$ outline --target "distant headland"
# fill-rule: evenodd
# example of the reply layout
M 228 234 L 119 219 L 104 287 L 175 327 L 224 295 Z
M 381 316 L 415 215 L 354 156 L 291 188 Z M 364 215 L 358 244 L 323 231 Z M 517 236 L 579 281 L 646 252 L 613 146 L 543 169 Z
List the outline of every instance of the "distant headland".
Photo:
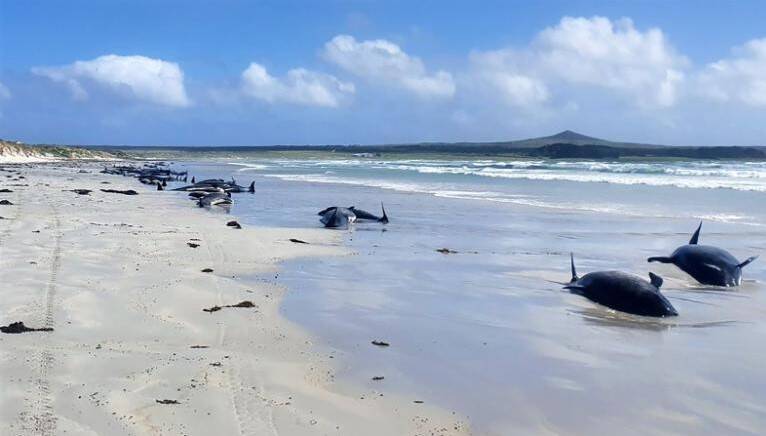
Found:
M 549 136 L 517 140 L 490 142 L 435 142 L 365 145 L 356 144 L 237 146 L 125 146 L 113 145 L 91 146 L 78 146 L 76 154 L 82 154 L 81 149 L 92 150 L 116 157 L 159 155 L 172 157 L 174 152 L 195 153 L 281 151 L 304 151 L 346 153 L 355 154 L 361 157 L 372 157 L 386 153 L 409 154 L 462 154 L 485 155 L 508 155 L 521 157 L 559 159 L 606 159 L 641 158 L 731 159 L 766 160 L 766 147 L 760 146 L 674 146 L 612 141 L 588 136 L 569 130 Z M 58 154 L 67 149 L 65 146 L 39 145 L 28 146 L 15 142 L 14 147 L 26 147 L 27 151 L 56 149 Z M 98 157 L 106 157 L 101 153 Z

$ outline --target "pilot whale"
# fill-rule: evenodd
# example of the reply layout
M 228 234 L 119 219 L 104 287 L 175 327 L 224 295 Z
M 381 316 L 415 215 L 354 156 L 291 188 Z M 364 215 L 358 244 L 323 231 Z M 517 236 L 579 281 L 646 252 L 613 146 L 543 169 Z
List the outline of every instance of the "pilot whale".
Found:
M 702 245 L 698 244 L 702 223 L 701 221 L 698 227 L 688 244 L 679 247 L 668 257 L 662 256 L 648 257 L 648 262 L 672 263 L 691 276 L 701 284 L 727 287 L 741 285 L 742 269 L 759 256 L 753 256 L 741 262 L 727 251 L 719 247 Z
M 659 317 L 677 316 L 678 312 L 659 290 L 663 282 L 662 278 L 650 272 L 650 282 L 635 275 L 617 271 L 600 271 L 588 273 L 581 278 L 577 276 L 572 254 L 570 256 L 572 278 L 570 282 L 563 287 L 574 294 L 584 296 L 590 300 L 615 310 L 637 315 Z

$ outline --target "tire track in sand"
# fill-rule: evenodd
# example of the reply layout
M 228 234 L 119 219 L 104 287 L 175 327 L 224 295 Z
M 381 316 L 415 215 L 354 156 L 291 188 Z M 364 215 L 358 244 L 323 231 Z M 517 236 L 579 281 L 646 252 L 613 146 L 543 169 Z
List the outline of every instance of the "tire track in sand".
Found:
M 238 353 L 232 355 L 224 372 L 221 386 L 228 394 L 237 423 L 239 436 L 262 436 L 278 434 L 273 422 L 271 407 L 260 409 L 259 400 L 263 398 L 263 387 L 259 386 L 249 389 L 244 386 L 252 386 L 244 380 L 242 376 L 243 371 L 247 372 L 248 368 L 240 363 L 244 357 Z M 218 243 L 205 244 L 207 252 L 212 262 L 216 264 L 224 265 L 228 259 L 224 248 Z M 227 327 L 224 318 L 218 322 L 218 337 L 217 346 L 221 347 L 225 344 Z M 220 284 L 217 279 L 215 282 L 217 303 L 219 305 L 225 304 Z M 259 408 L 263 413 L 255 413 Z
M 51 347 L 51 335 L 56 332 L 47 333 L 39 340 L 37 349 L 33 352 L 28 361 L 33 372 L 33 387 L 27 399 L 28 403 L 28 414 L 25 418 L 25 429 L 34 435 L 43 436 L 52 436 L 56 434 L 57 420 L 54 411 L 54 399 L 51 392 L 50 373 L 55 361 L 55 357 Z M 63 237 L 59 212 L 52 200 L 48 200 L 50 205 L 53 224 L 53 245 L 51 255 L 50 273 L 41 300 L 42 311 L 39 320 L 41 325 L 48 328 L 55 328 L 55 310 L 58 275 L 61 264 L 61 242 Z

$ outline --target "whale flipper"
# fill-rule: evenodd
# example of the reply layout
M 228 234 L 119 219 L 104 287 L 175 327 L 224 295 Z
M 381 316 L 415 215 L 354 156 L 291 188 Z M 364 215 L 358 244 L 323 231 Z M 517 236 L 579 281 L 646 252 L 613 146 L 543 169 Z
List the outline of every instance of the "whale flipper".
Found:
M 689 242 L 689 245 L 697 245 L 698 243 L 699 236 L 702 225 L 702 220 L 699 225 Z
M 652 285 L 659 289 L 662 285 L 664 281 L 661 277 L 651 272 L 649 272 L 650 281 Z
M 758 258 L 759 256 L 755 255 L 757 256 L 754 256 L 750 257 L 738 265 L 739 268 L 742 268 Z
M 673 261 L 670 257 L 662 256 L 656 256 L 654 257 L 650 257 L 646 260 L 649 262 L 672 263 L 673 263 Z

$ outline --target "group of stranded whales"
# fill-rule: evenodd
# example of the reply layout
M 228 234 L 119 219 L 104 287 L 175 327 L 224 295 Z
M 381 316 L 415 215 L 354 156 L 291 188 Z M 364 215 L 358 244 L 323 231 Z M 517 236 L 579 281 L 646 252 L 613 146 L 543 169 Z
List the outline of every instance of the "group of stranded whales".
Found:
M 570 255 L 572 280 L 562 285 L 570 292 L 617 311 L 643 316 L 658 317 L 678 316 L 678 312 L 660 290 L 664 279 L 650 271 L 648 280 L 635 275 L 613 270 L 591 272 L 580 277 L 576 274 L 574 255 Z M 699 237 L 702 226 L 701 222 L 688 243 L 679 247 L 669 256 L 650 256 L 647 261 L 673 264 L 702 284 L 725 287 L 740 286 L 742 278 L 742 269 L 759 256 L 753 256 L 741 262 L 726 250 L 713 246 L 699 245 Z M 188 192 L 189 197 L 197 201 L 198 207 L 228 206 L 232 204 L 232 193 L 255 192 L 254 181 L 247 187 L 238 185 L 235 180 L 208 179 L 197 182 L 193 176 L 190 184 L 172 190 Z M 325 228 L 345 229 L 355 222 L 366 221 L 388 224 L 389 219 L 381 202 L 382 215 L 378 216 L 353 206 L 348 207 L 332 206 L 319 211 L 320 221 Z M 165 163 L 156 163 L 139 168 L 131 166 L 116 166 L 101 172 L 136 177 L 143 183 L 156 184 L 158 190 L 163 190 L 169 180 L 187 181 L 187 172 L 178 172 L 162 167 Z
M 255 182 L 251 182 L 248 188 L 237 184 L 235 180 L 228 182 L 221 179 L 208 179 L 197 182 L 192 177 L 192 184 L 185 186 L 173 189 L 175 191 L 184 191 L 189 192 L 189 197 L 195 199 L 199 207 L 225 206 L 233 204 L 231 193 L 239 193 L 244 192 L 255 193 Z
M 663 281 L 662 277 L 650 272 L 648 281 L 637 276 L 619 271 L 600 271 L 588 273 L 581 278 L 577 276 L 573 255 L 570 256 L 572 278 L 570 282 L 564 285 L 564 289 L 587 298 L 592 301 L 615 310 L 637 315 L 656 317 L 678 316 L 678 312 L 660 291 Z M 672 263 L 702 284 L 707 285 L 728 287 L 741 285 L 742 269 L 759 256 L 752 256 L 741 263 L 727 251 L 719 247 L 699 245 L 698 242 L 702 224 L 701 222 L 688 244 L 678 247 L 669 257 L 661 256 L 648 257 L 647 262 Z

